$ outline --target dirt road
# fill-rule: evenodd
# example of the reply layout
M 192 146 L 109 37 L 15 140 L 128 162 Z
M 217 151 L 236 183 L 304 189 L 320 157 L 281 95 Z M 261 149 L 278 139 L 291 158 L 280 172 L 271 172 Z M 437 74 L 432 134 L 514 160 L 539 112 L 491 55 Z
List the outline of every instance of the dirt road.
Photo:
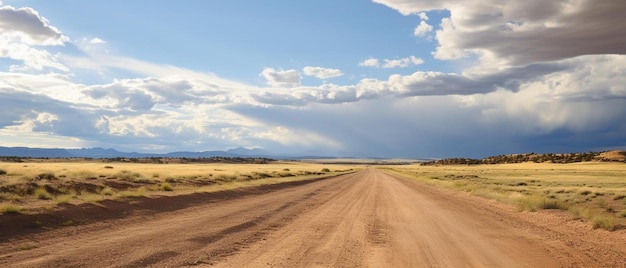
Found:
M 520 213 L 505 205 L 460 193 L 426 186 L 394 177 L 375 169 L 368 169 L 360 172 L 282 189 L 190 206 L 186 208 L 158 213 L 146 213 L 79 226 L 72 226 L 14 237 L 7 241 L 0 241 L 0 267 L 167 267 L 190 266 L 240 267 L 626 267 L 626 236 L 624 230 L 613 232 L 591 229 L 588 225 L 554 212 Z

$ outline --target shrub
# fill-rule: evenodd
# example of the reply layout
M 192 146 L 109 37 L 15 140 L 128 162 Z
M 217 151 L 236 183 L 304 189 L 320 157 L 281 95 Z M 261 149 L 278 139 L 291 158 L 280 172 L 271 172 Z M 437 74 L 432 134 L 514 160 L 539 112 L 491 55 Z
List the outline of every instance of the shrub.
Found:
M 330 169 L 326 168 L 324 168 L 320 171 L 325 172 L 330 172 Z
M 78 197 L 83 201 L 91 203 L 100 202 L 104 201 L 104 197 L 103 196 L 98 194 L 93 194 L 84 192 Z
M 579 193 L 582 195 L 587 195 L 591 194 L 591 191 L 588 190 L 584 190 Z
M 162 183 L 160 186 L 160 190 L 163 191 L 173 191 L 173 190 L 172 186 L 168 183 Z
M 52 180 L 56 179 L 56 175 L 55 177 L 54 173 L 48 172 L 44 173 L 42 173 L 36 176 L 35 179 L 36 180 Z
M 60 195 L 55 198 L 56 203 L 59 204 L 64 204 L 69 203 L 69 201 L 76 195 L 74 194 L 68 194 L 64 195 Z
M 2 169 L 0 169 L 0 175 L 6 175 L 7 173 L 7 171 Z
M 34 192 L 34 194 L 38 199 L 45 200 L 51 199 L 51 195 L 49 194 L 45 188 L 37 188 Z
M 105 169 L 112 169 L 115 167 L 111 166 L 104 166 Z
M 109 196 L 113 195 L 114 192 L 113 191 L 111 188 L 105 187 L 107 188 L 103 188 L 100 193 L 103 195 Z
M 519 200 L 518 207 L 520 211 L 527 210 L 533 212 L 539 209 L 563 209 L 561 210 L 567 209 L 567 205 L 557 200 L 554 200 L 543 197 L 533 196 L 527 196 L 529 197 L 524 197 Z
M 145 187 L 141 187 L 134 191 L 130 190 L 128 190 L 119 192 L 120 195 L 124 197 L 140 197 L 145 196 L 146 190 L 146 188 Z
M 594 216 L 592 219 L 593 227 L 596 228 L 601 228 L 610 231 L 614 231 L 616 227 L 616 223 L 617 221 L 615 217 L 611 216 L 608 216 L 600 215 L 598 216 Z
M 121 170 L 117 175 L 117 177 L 121 180 L 132 182 L 136 180 L 141 178 L 141 174 L 137 173 L 135 173 L 125 170 Z

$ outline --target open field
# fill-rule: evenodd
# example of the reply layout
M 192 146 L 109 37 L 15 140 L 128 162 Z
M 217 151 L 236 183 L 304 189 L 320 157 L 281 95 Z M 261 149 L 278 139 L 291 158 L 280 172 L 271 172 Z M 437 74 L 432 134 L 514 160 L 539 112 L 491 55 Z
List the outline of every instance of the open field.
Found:
M 575 216 L 589 221 L 594 227 L 612 230 L 626 227 L 626 165 L 622 163 L 585 162 L 570 164 L 527 163 L 492 165 L 471 165 L 421 166 L 417 165 L 405 166 L 393 166 L 392 170 L 406 175 L 415 180 L 438 186 L 465 191 L 476 195 L 493 199 L 517 206 L 518 210 L 536 211 L 542 209 L 556 209 L 569 211 Z
M 69 219 L 93 212 L 113 211 L 97 221 L 79 225 L 69 223 L 64 227 L 47 230 L 41 227 L 33 227 L 20 235 L 0 234 L 0 266 L 15 267 L 179 267 L 183 266 L 210 267 L 626 267 L 626 230 L 610 232 L 590 226 L 557 213 L 518 211 L 512 206 L 459 191 L 437 187 L 386 173 L 378 169 L 369 168 L 355 173 L 308 181 L 250 188 L 188 195 L 157 198 L 134 198 L 126 205 L 110 201 L 103 202 L 104 208 L 77 205 L 78 213 L 66 215 Z M 1 215 L 16 220 L 31 216 L 23 214 Z M 115 215 L 128 213 L 124 218 Z M 4 225 L 0 230 L 11 230 Z M 134 206 L 142 209 L 128 210 Z
M 355 167 L 344 165 L 327 165 L 297 162 L 272 162 L 268 164 L 169 164 L 109 163 L 98 161 L 61 162 L 48 160 L 32 160 L 21 163 L 0 162 L 0 213 L 30 213 L 53 210 L 60 205 L 69 204 L 76 205 L 84 203 L 98 203 L 108 200 L 116 200 L 131 197 L 171 196 L 189 194 L 199 192 L 211 192 L 244 187 L 311 179 L 353 171 Z

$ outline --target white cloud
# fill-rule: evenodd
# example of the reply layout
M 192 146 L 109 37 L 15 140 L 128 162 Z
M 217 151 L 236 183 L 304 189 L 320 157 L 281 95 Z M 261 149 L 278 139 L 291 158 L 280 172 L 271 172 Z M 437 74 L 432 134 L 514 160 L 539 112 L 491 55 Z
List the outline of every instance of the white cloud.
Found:
M 0 30 L 2 30 L 2 35 L 8 34 L 13 35 L 18 34 L 23 40 L 23 41 L 31 45 L 61 45 L 69 41 L 69 38 L 63 35 L 57 28 L 50 26 L 47 20 L 39 15 L 33 8 L 21 8 L 17 9 L 10 6 L 0 7 Z
M 477 53 L 483 63 L 495 66 L 512 65 L 525 65 L 535 62 L 559 60 L 583 55 L 600 54 L 626 54 L 626 28 L 622 27 L 623 14 L 626 9 L 626 1 L 611 1 L 600 4 L 590 0 L 571 1 L 567 0 L 543 1 L 538 0 L 528 1 L 509 0 L 505 1 L 487 0 L 461 2 L 449 0 L 408 1 L 404 0 L 373 0 L 397 10 L 405 15 L 418 14 L 425 11 L 446 9 L 450 10 L 451 18 L 444 19 L 436 35 L 439 46 L 433 55 L 440 59 L 456 59 Z
M 20 64 L 16 64 L 9 66 L 9 71 L 41 71 L 47 68 L 54 69 L 65 72 L 70 71 L 67 67 L 58 61 L 57 55 L 53 55 L 41 46 L 52 46 L 61 45 L 70 40 L 54 27 L 49 25 L 47 20 L 39 15 L 36 11 L 30 8 L 22 8 L 16 9 L 10 6 L 4 6 L 0 8 L 0 57 L 7 58 L 23 62 Z
M 101 39 L 96 37 L 97 38 L 93 38 L 88 42 L 91 44 L 104 44 L 107 42 Z
M 267 82 L 270 86 L 283 87 L 292 87 L 299 86 L 301 82 L 301 77 L 299 73 L 295 70 L 291 69 L 292 70 L 276 70 L 272 68 L 265 68 L 259 75 L 265 78 Z
M 22 61 L 22 65 L 13 65 L 9 66 L 9 70 L 14 71 L 29 71 L 31 70 L 40 71 L 47 67 L 61 71 L 68 72 L 69 70 L 66 66 L 59 62 L 56 55 L 54 55 L 43 49 L 38 49 L 23 43 L 17 41 L 3 34 L 0 34 L 0 57 L 9 58 L 15 60 Z
M 387 59 L 384 60 L 385 62 L 382 67 L 385 68 L 403 68 L 415 65 L 419 65 L 423 63 L 424 61 L 420 58 L 418 58 L 414 56 L 411 56 L 406 58 L 396 59 L 391 60 Z
M 392 68 L 405 68 L 410 66 L 419 65 L 424 63 L 423 59 L 413 56 L 409 56 L 409 57 L 397 59 L 385 59 L 381 60 L 384 62 L 382 65 L 380 60 L 375 58 L 370 58 L 360 63 L 359 62 L 359 66 L 366 67 L 374 67 L 378 68 L 380 67 L 389 69 Z
M 333 69 L 329 68 L 317 67 L 307 66 L 303 68 L 303 70 L 304 74 L 308 76 L 314 76 L 320 79 L 325 79 L 337 77 L 344 75 L 342 71 L 338 69 Z
M 425 12 L 422 12 L 418 13 L 418 15 L 422 21 L 426 21 L 430 19 L 429 18 Z
M 419 25 L 414 29 L 414 36 L 420 37 L 425 35 L 433 30 L 433 27 L 425 22 L 426 21 L 421 21 Z
M 359 66 L 366 67 L 378 67 L 380 64 L 379 60 L 375 58 L 369 58 L 359 63 Z
M 583 54 L 621 53 L 623 37 L 619 23 L 600 27 L 618 17 L 610 8 L 619 9 L 621 5 L 614 0 L 589 10 L 585 1 L 556 1 L 560 6 L 542 1 L 511 1 L 479 0 L 472 5 L 463 2 L 435 1 L 378 0 L 406 14 L 413 14 L 427 21 L 426 11 L 450 8 L 452 18 L 444 19 L 437 35 L 437 57 L 451 60 L 476 53 L 483 63 L 479 68 L 465 69 L 458 73 L 419 71 L 409 75 L 392 75 L 387 79 L 364 78 L 354 84 L 301 87 L 301 74 L 296 70 L 278 70 L 267 68 L 260 74 L 271 87 L 258 87 L 221 78 L 217 75 L 105 53 L 77 46 L 81 53 L 66 55 L 52 54 L 45 45 L 61 45 L 68 39 L 31 9 L 4 9 L 12 15 L 0 19 L 1 30 L 22 20 L 23 24 L 10 31 L 0 31 L 0 56 L 24 62 L 9 68 L 12 72 L 0 72 L 0 138 L 4 143 L 44 147 L 51 144 L 62 146 L 100 146 L 132 151 L 157 148 L 163 151 L 191 150 L 195 151 L 244 146 L 256 146 L 285 152 L 320 149 L 322 154 L 339 150 L 343 153 L 383 156 L 411 155 L 416 156 L 458 155 L 459 151 L 494 154 L 494 150 L 504 153 L 548 147 L 528 146 L 534 142 L 557 143 L 570 139 L 562 148 L 589 150 L 589 146 L 623 144 L 623 135 L 626 131 L 626 55 L 587 55 Z M 399 68 L 422 64 L 423 60 L 414 56 L 395 59 L 366 58 L 359 66 L 383 68 Z M 303 74 L 323 79 L 341 76 L 342 70 L 308 66 L 302 69 Z M 106 82 L 79 83 L 73 80 L 77 72 L 103 73 Z M 83 45 L 102 43 L 100 39 L 82 39 Z M 574 26 L 581 26 L 578 34 L 572 30 Z M 608 32 L 590 33 L 600 28 Z M 121 69 L 126 78 L 117 77 Z M 564 45 L 569 37 L 572 47 Z M 578 147 L 582 140 L 590 144 Z

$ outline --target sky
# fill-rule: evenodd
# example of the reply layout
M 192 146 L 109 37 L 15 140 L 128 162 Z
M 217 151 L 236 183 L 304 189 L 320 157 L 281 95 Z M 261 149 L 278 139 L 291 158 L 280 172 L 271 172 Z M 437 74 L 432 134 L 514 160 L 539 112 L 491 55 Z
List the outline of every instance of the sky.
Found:
M 0 0 L 0 146 L 21 146 L 51 148 L 114 148 L 121 151 L 153 153 L 257 148 L 276 154 L 369 157 L 480 157 L 514 153 L 579 152 L 626 148 L 626 2 L 617 0 L 598 1 L 586 0 L 472 0 L 355 0 L 181 1 L 67 1 Z

